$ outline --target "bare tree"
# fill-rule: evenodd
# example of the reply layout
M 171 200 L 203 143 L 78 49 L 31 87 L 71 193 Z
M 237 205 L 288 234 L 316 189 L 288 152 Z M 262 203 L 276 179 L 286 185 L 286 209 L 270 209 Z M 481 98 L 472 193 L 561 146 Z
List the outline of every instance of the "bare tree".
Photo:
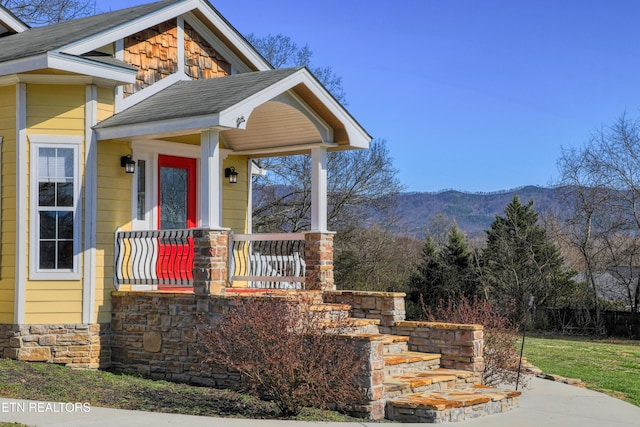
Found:
M 383 208 L 394 202 L 392 198 L 401 188 L 384 140 L 375 140 L 368 150 L 349 151 L 330 153 L 328 161 L 328 226 L 335 231 L 347 232 L 359 226 L 368 224 L 370 210 Z M 263 159 L 261 166 L 269 171 L 266 176 L 255 178 L 254 229 L 259 232 L 273 232 L 280 231 L 295 232 L 305 229 L 310 225 L 311 189 L 310 158 L 304 155 Z
M 342 83 L 342 78 L 336 74 L 330 66 L 314 66 L 311 61 L 312 56 L 312 52 L 307 44 L 300 46 L 289 37 L 282 34 L 273 35 L 269 34 L 263 37 L 259 37 L 252 33 L 245 36 L 249 42 L 255 47 L 274 68 L 284 68 L 302 66 L 307 67 L 332 95 L 343 105 L 347 105 L 346 100 L 346 95 Z
M 593 135 L 588 143 L 579 149 L 564 150 L 559 162 L 561 174 L 561 188 L 566 206 L 570 206 L 566 235 L 583 256 L 585 276 L 593 289 L 594 304 L 598 307 L 598 287 L 602 285 L 598 278 L 601 273 L 607 271 L 635 271 L 639 264 L 640 242 L 638 238 L 640 231 L 640 123 L 623 114 L 612 126 L 600 130 Z M 624 278 L 619 273 L 617 283 L 628 297 L 627 303 L 636 312 L 639 308 L 640 292 L 637 277 Z
M 97 11 L 96 2 L 91 0 L 0 0 L 0 5 L 11 11 L 17 17 L 29 25 L 36 26 L 51 24 L 78 18 L 95 14 Z

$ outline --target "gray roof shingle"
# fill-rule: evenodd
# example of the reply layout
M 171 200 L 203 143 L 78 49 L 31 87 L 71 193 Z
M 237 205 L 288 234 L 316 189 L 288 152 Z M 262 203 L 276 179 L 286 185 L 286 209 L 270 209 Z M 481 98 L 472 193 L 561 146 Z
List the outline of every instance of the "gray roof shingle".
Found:
M 131 107 L 99 123 L 95 128 L 101 129 L 167 120 L 171 119 L 204 116 L 219 113 L 280 81 L 305 67 L 293 68 L 244 73 L 219 78 L 178 82 Z
M 162 9 L 162 8 L 185 0 L 162 0 L 160 1 L 111 12 L 96 15 L 42 27 L 35 27 L 23 32 L 0 38 L 0 63 L 42 54 L 59 49 L 69 44 L 114 28 L 125 23 Z

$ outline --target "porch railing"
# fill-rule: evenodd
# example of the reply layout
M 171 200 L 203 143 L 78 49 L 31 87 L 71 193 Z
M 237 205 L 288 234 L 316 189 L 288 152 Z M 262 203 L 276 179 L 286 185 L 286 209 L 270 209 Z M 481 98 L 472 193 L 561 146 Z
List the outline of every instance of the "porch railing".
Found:
M 117 231 L 115 242 L 115 276 L 116 284 L 144 285 L 159 285 L 169 287 L 193 287 L 193 277 L 192 273 L 194 255 L 192 230 L 150 230 L 148 231 Z
M 249 288 L 290 289 L 304 289 L 306 270 L 304 256 L 305 238 L 304 234 L 230 234 L 230 253 L 229 278 L 231 282 L 246 281 Z

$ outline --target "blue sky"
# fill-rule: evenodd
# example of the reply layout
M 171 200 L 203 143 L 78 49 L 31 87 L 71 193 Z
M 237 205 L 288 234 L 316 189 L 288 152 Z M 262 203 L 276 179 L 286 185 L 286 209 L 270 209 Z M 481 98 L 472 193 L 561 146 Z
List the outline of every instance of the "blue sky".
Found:
M 487 192 L 527 185 L 550 185 L 559 177 L 556 163 L 562 148 L 580 147 L 598 129 L 608 126 L 623 113 L 640 118 L 640 2 L 635 0 L 520 0 L 321 0 L 209 0 L 240 32 L 261 36 L 281 33 L 311 47 L 314 65 L 329 65 L 342 77 L 349 110 L 374 138 L 385 138 L 400 179 L 409 191 L 434 191 L 452 189 L 475 192 Z M 109 11 L 148 1 L 98 0 L 98 8 Z

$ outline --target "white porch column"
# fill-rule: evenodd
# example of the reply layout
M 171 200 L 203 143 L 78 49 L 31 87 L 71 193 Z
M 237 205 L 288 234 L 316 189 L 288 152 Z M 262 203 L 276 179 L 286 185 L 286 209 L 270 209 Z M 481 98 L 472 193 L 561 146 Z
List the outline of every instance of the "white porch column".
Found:
M 98 90 L 96 85 L 86 85 L 85 119 L 85 177 L 84 242 L 82 322 L 87 324 L 96 322 L 95 311 L 96 279 L 97 216 L 97 143 L 95 134 L 92 128 L 97 122 L 97 108 Z
M 200 214 L 201 224 L 201 228 L 208 229 L 218 229 L 222 228 L 222 190 L 221 167 L 221 158 L 219 146 L 219 132 L 214 130 L 201 131 L 201 155 L 200 178 L 201 200 L 201 210 Z
M 28 162 L 26 126 L 27 128 L 26 83 L 17 83 L 16 88 L 16 201 L 16 234 L 15 239 L 16 249 L 14 308 L 14 324 L 25 324 L 26 285 L 27 279 L 27 216 L 27 195 L 29 190 L 28 177 Z
M 312 181 L 311 204 L 311 232 L 326 232 L 327 231 L 327 147 L 318 147 L 311 150 L 311 164 Z

